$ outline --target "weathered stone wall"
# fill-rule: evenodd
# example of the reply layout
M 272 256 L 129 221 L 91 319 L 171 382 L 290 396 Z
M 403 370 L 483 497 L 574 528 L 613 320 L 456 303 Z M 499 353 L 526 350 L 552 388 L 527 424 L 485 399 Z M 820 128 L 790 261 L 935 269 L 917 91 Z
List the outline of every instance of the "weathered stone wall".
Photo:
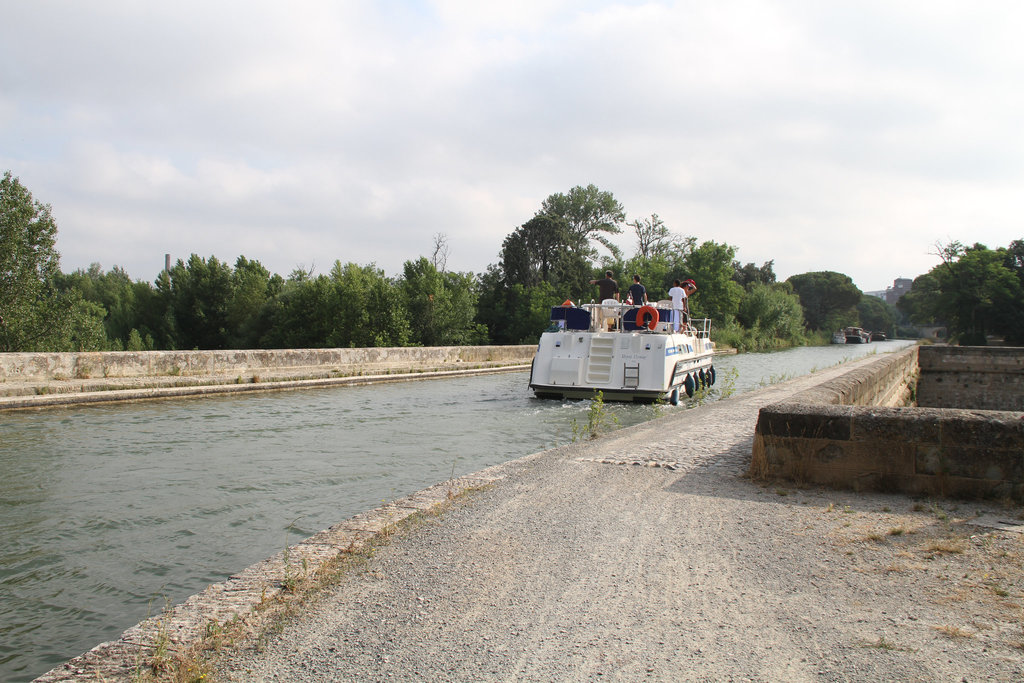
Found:
M 338 376 L 423 370 L 471 364 L 529 362 L 536 348 L 531 345 L 517 346 L 479 346 L 311 349 L 198 351 L 102 352 L 65 353 L 0 353 L 0 383 L 41 382 L 77 379 L 250 374 L 257 372 L 286 371 L 291 374 L 300 374 L 304 370 L 319 373 L 329 371 Z
M 910 403 L 917 371 L 917 357 L 918 347 L 914 346 L 897 353 L 881 355 L 874 363 L 854 369 L 833 381 L 826 382 L 793 397 L 793 403 L 813 404 L 876 406 L 901 406 Z
M 884 398 L 906 394 L 905 385 L 915 372 L 906 370 L 907 357 L 917 359 L 917 348 L 891 359 L 884 357 L 837 380 L 795 396 L 793 400 L 761 409 L 755 432 L 751 469 L 753 476 L 781 478 L 858 490 L 885 490 L 921 494 L 964 497 L 1008 497 L 1024 501 L 1024 412 L 949 408 L 892 407 L 899 403 Z
M 1024 411 L 1024 347 L 982 347 L 928 346 L 921 347 L 919 356 L 920 378 L 917 399 L 918 405 L 926 407 Z

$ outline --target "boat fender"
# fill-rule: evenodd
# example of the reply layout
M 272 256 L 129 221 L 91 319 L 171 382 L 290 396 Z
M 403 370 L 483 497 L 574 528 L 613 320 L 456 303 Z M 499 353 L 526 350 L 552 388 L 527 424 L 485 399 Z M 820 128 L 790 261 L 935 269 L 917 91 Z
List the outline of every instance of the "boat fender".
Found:
M 654 332 L 659 321 L 659 313 L 653 306 L 645 305 L 638 310 L 636 317 L 636 325 L 641 328 L 645 327 Z M 649 317 L 649 321 L 644 320 Z
M 684 386 L 687 396 L 692 398 L 694 394 L 696 387 L 693 375 L 687 374 L 686 378 L 684 382 Z
M 714 385 L 716 380 L 716 372 L 713 366 L 711 366 L 709 370 L 710 382 L 711 385 Z

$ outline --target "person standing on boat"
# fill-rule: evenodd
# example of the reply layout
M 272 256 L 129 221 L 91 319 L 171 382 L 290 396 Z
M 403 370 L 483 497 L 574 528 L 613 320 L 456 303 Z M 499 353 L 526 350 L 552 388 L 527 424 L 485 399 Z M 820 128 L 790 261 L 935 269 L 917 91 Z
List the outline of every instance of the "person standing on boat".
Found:
M 605 272 L 605 278 L 598 280 L 589 280 L 591 285 L 595 284 L 599 286 L 599 299 L 602 302 L 608 299 L 620 300 L 619 288 L 617 282 L 613 278 L 613 273 L 610 269 Z
M 678 332 L 685 307 L 685 301 L 687 297 L 686 291 L 682 288 L 680 280 L 676 279 L 673 284 L 673 287 L 669 289 L 668 294 L 672 302 L 673 318 L 673 328 L 674 332 Z
M 620 302 L 620 297 L 618 284 L 613 278 L 613 272 L 607 269 L 605 273 L 605 278 L 598 280 L 589 280 L 591 285 L 597 284 L 599 288 L 599 299 L 602 304 L 607 300 L 611 299 L 616 302 Z M 602 306 L 597 308 L 597 325 L 599 330 L 603 330 L 605 326 L 605 320 L 608 315 L 614 315 L 614 311 L 608 311 Z
M 694 280 L 689 279 L 683 281 L 681 286 L 684 291 L 682 299 L 682 316 L 684 324 L 688 327 L 690 320 L 689 299 L 698 289 Z
M 645 287 L 640 282 L 640 275 L 634 274 L 633 279 L 633 283 L 629 288 L 628 301 L 631 301 L 633 305 L 640 306 L 648 303 L 648 298 Z

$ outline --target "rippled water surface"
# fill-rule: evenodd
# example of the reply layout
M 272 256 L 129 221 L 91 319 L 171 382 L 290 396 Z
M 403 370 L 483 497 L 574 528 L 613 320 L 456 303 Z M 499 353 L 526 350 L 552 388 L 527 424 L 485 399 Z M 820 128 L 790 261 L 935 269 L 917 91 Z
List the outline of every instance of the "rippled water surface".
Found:
M 0 413 L 0 681 L 28 680 L 106 640 L 115 639 L 125 628 L 231 574 L 337 522 L 440 481 L 572 440 L 573 421 L 585 422 L 588 403 L 532 399 L 524 372 L 404 383 Z M 900 342 L 880 344 L 806 348 L 773 353 L 718 357 L 719 380 L 735 367 L 737 392 L 827 367 L 855 355 L 896 349 Z M 623 427 L 649 419 L 668 407 L 609 404 Z

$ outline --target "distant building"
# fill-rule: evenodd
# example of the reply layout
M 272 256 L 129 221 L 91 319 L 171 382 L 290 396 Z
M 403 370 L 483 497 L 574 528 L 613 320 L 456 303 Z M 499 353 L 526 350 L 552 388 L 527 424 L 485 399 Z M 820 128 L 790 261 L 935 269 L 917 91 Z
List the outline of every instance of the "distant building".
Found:
M 893 286 L 886 289 L 884 295 L 884 300 L 889 304 L 895 306 L 898 300 L 904 295 L 912 289 L 913 280 L 906 278 L 896 278 L 894 282 Z

